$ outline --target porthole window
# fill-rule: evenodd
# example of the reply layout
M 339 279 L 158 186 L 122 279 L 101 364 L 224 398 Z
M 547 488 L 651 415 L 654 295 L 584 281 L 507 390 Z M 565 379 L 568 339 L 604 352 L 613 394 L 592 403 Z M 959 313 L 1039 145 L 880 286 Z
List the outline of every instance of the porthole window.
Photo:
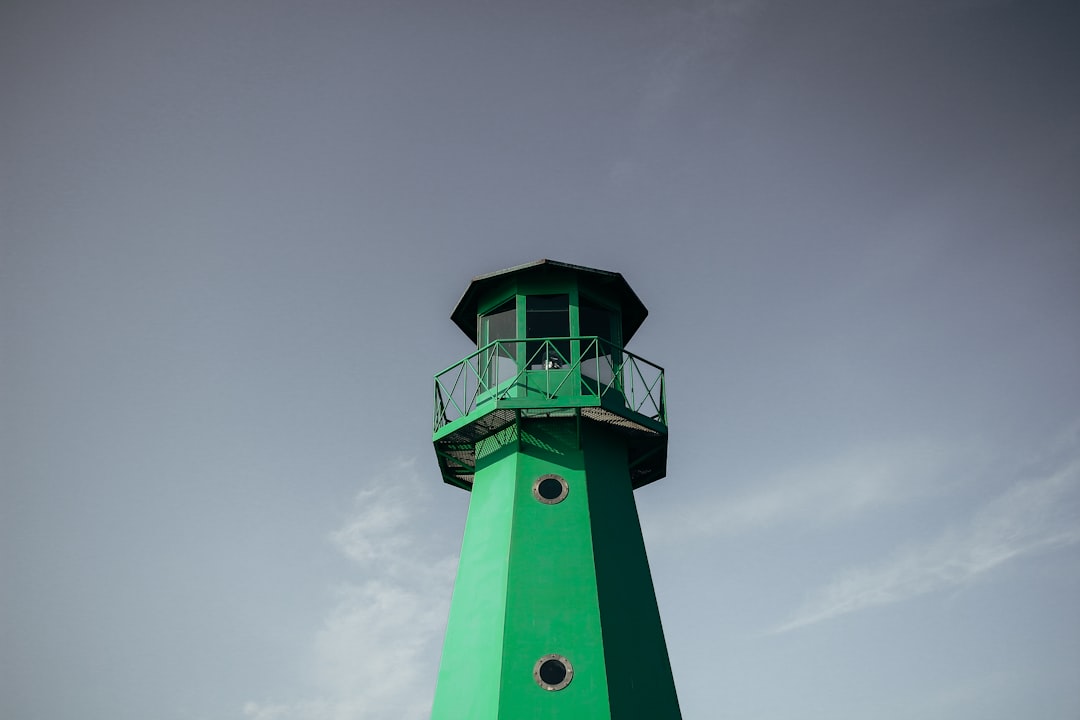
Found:
M 567 496 L 569 488 L 565 480 L 561 476 L 554 474 L 547 474 L 539 477 L 533 485 L 533 492 L 534 496 L 539 502 L 547 504 L 556 504 L 560 502 Z
M 550 654 L 542 657 L 538 660 L 534 668 L 534 678 L 538 685 L 547 691 L 556 691 L 565 688 L 573 678 L 573 669 L 568 659 L 558 654 Z

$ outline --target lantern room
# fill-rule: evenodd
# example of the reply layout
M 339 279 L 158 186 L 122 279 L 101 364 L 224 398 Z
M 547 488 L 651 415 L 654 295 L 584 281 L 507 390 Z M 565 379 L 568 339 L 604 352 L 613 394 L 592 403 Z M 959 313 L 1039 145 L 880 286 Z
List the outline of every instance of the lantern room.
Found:
M 436 376 L 435 443 L 446 482 L 468 488 L 476 465 L 476 443 L 505 428 L 519 424 L 522 418 L 567 417 L 606 424 L 617 430 L 641 435 L 650 463 L 640 465 L 635 487 L 663 476 L 666 453 L 666 417 L 662 368 L 626 351 L 623 347 L 640 327 L 648 312 L 621 274 L 547 260 L 542 260 L 474 278 L 451 314 L 451 319 L 477 346 L 476 352 Z M 662 440 L 662 452 L 655 447 Z

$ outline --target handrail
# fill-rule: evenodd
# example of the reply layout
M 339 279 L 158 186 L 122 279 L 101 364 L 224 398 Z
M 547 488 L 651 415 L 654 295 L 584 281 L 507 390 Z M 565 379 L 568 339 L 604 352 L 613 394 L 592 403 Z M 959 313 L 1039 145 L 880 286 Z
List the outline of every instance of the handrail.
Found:
M 663 368 L 597 336 L 523 338 L 492 341 L 458 362 L 435 375 L 434 430 L 438 430 L 447 424 L 470 414 L 486 403 L 506 398 L 535 398 L 539 400 L 566 400 L 572 405 L 575 400 L 588 398 L 600 402 L 621 404 L 624 409 L 666 424 L 666 400 Z

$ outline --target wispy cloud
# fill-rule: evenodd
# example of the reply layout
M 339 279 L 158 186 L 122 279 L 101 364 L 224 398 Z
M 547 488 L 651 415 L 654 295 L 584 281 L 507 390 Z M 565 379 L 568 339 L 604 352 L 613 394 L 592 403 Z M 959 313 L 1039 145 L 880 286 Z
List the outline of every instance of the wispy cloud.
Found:
M 890 604 L 945 588 L 962 585 L 1013 559 L 1080 542 L 1080 461 L 1074 460 L 1062 469 L 1044 478 L 1019 483 L 981 507 L 965 527 L 947 531 L 930 543 L 907 547 L 880 564 L 848 570 L 810 596 L 800 609 L 770 632 L 782 633 L 868 608 Z
M 707 0 L 682 7 L 671 6 L 658 20 L 656 30 L 660 36 L 643 83 L 637 119 L 641 125 L 648 126 L 659 120 L 683 91 L 687 75 L 698 65 L 713 75 L 729 64 L 750 19 L 762 3 L 758 0 Z
M 682 540 L 691 537 L 731 535 L 773 528 L 789 523 L 828 524 L 941 489 L 940 478 L 951 459 L 951 452 L 929 443 L 913 443 L 901 446 L 867 447 L 821 463 L 787 470 L 753 483 L 753 488 L 741 493 L 719 495 L 681 507 L 667 515 L 651 518 L 647 530 L 650 537 L 659 541 Z
M 424 718 L 429 714 L 436 668 L 456 562 L 456 554 L 449 554 L 424 532 L 435 509 L 428 484 L 420 479 L 411 460 L 399 463 L 356 497 L 351 518 L 329 538 L 344 555 L 356 562 L 365 579 L 344 585 L 336 591 L 336 601 L 313 642 L 311 666 L 316 697 L 290 702 L 248 702 L 242 710 L 248 720 L 405 720 Z
M 740 51 L 747 30 L 764 3 L 760 0 L 695 0 L 680 5 L 672 4 L 657 13 L 647 36 L 641 40 L 647 60 L 642 69 L 633 120 L 636 131 L 644 137 L 666 122 L 674 111 L 689 98 L 700 100 L 700 78 L 704 76 L 715 80 L 728 71 Z M 650 143 L 636 143 L 608 167 L 607 180 L 613 187 L 620 188 L 632 185 L 650 172 L 648 158 L 640 151 Z

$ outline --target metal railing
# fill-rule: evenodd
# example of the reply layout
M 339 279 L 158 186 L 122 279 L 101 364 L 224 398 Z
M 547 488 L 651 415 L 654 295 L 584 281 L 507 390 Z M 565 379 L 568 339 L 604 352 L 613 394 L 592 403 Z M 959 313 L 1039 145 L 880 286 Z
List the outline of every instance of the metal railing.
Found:
M 486 403 L 512 398 L 521 400 L 524 407 L 532 403 L 545 407 L 601 404 L 631 411 L 666 424 L 664 369 L 598 337 L 560 337 L 556 338 L 535 338 L 493 341 L 435 376 L 434 430 L 438 430 L 445 425 L 470 414 Z

